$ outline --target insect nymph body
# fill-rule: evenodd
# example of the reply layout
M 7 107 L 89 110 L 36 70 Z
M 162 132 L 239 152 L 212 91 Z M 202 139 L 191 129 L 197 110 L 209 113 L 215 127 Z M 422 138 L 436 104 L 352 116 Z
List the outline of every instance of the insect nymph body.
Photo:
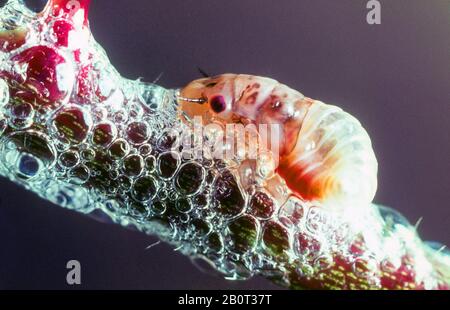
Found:
M 272 79 L 248 75 L 225 74 L 216 77 L 197 80 L 187 85 L 180 93 L 181 111 L 192 116 L 202 116 L 207 119 L 212 117 L 225 122 L 250 122 L 256 125 L 267 124 L 278 124 L 280 129 L 275 135 L 270 135 L 280 146 L 279 155 L 280 159 L 277 171 L 292 191 L 307 200 L 318 200 L 325 204 L 336 205 L 348 205 L 369 204 L 373 199 L 377 185 L 377 163 L 369 136 L 356 119 L 336 106 L 329 105 L 306 97 L 300 93 Z
M 180 91 L 122 78 L 110 63 L 103 50 L 92 37 L 87 19 L 89 0 L 50 0 L 43 13 L 31 14 L 19 0 L 11 0 L 0 11 L 0 154 L 0 174 L 58 205 L 87 214 L 104 216 L 121 225 L 131 225 L 143 232 L 156 235 L 196 261 L 206 261 L 229 279 L 243 279 L 258 274 L 290 288 L 393 289 L 450 288 L 450 255 L 441 248 L 424 243 L 418 236 L 415 228 L 394 211 L 371 204 L 376 187 L 377 164 L 368 135 L 358 121 L 340 109 L 305 97 L 298 92 L 271 79 L 246 75 L 228 74 L 192 82 Z M 201 144 L 199 153 L 209 155 L 197 157 L 184 144 L 184 137 L 191 138 L 192 126 L 186 117 L 202 116 L 205 124 L 277 125 L 267 138 L 281 146 L 278 150 L 279 162 L 263 174 L 253 173 L 270 162 L 264 158 L 225 160 L 210 160 L 208 145 Z M 221 137 L 206 131 L 203 136 L 210 142 L 221 142 Z M 337 207 L 357 206 L 346 212 Z

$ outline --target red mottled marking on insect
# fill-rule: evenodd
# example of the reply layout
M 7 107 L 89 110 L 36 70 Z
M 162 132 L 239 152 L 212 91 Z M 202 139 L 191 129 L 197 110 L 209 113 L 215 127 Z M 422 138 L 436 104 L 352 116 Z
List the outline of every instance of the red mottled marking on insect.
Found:
M 254 82 L 251 86 L 252 89 L 259 89 L 261 87 L 260 83 L 255 82 L 255 84 Z
M 255 83 L 247 85 L 243 91 L 240 97 L 242 97 L 247 93 L 251 93 L 253 90 L 253 93 L 246 98 L 245 103 L 246 104 L 252 105 L 256 103 L 256 100 L 259 94 L 259 93 L 258 89 L 261 87 L 260 83 L 255 82 Z
M 256 82 L 252 84 L 249 84 L 245 87 L 244 91 L 256 90 L 260 88 L 261 87 L 260 83 Z
M 250 105 L 256 104 L 255 103 L 259 93 L 260 92 L 256 91 L 255 92 L 248 96 L 245 101 L 245 104 Z
M 281 146 L 279 155 L 284 156 L 290 154 L 294 148 L 299 137 L 299 133 L 304 115 L 297 116 L 299 115 L 289 114 L 290 110 L 282 110 L 285 106 L 285 99 L 289 96 L 285 93 L 280 95 L 270 95 L 259 108 L 258 113 L 262 115 L 262 119 L 265 119 L 264 122 L 279 124 L 283 132 L 279 139 L 279 145 Z

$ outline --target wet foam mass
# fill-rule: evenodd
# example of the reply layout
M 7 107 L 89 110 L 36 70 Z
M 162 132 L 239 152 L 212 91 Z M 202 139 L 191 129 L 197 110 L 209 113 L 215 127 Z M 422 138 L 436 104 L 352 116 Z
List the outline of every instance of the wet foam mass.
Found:
M 42 13 L 34 13 L 18 0 L 10 0 L 0 11 L 0 173 L 57 205 L 88 214 L 101 214 L 124 226 L 132 226 L 146 233 L 154 234 L 177 247 L 196 262 L 204 261 L 229 279 L 245 279 L 257 273 L 290 288 L 396 289 L 447 288 L 450 283 L 450 256 L 438 246 L 424 244 L 409 223 L 393 210 L 373 205 L 360 206 L 347 212 L 324 209 L 318 204 L 293 196 L 281 178 L 271 171 L 261 162 L 237 157 L 226 161 L 213 159 L 208 148 L 193 150 L 203 152 L 201 159 L 191 159 L 180 140 L 185 138 L 189 124 L 178 115 L 174 90 L 121 77 L 110 63 L 105 53 L 92 37 L 86 17 L 89 0 L 52 0 Z M 215 140 L 214 133 L 205 132 L 205 140 Z

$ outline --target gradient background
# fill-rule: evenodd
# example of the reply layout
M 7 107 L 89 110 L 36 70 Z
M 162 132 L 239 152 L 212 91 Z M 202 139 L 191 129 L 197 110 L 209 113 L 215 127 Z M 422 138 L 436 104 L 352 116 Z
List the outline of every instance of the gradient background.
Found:
M 212 74 L 228 72 L 257 74 L 273 77 L 313 98 L 341 106 L 360 120 L 371 135 L 379 163 L 379 189 L 375 201 L 398 209 L 413 223 L 423 216 L 419 231 L 423 239 L 436 240 L 450 244 L 450 88 L 450 0 L 382 0 L 382 25 L 371 26 L 366 23 L 366 0 L 213 0 L 93 0 L 90 17 L 94 35 L 107 51 L 112 62 L 124 76 L 135 79 L 141 77 L 150 82 L 163 72 L 160 84 L 167 87 L 178 87 L 198 77 L 197 66 Z M 77 288 L 94 289 L 255 289 L 276 288 L 261 277 L 244 282 L 231 282 L 199 272 L 185 257 L 163 244 L 144 250 L 157 239 L 113 225 L 101 224 L 86 217 L 52 205 L 19 187 L 0 179 L 0 289 L 73 289 L 65 283 L 67 260 L 78 259 L 82 266 L 82 285 Z M 45 1 L 28 1 L 37 5 Z

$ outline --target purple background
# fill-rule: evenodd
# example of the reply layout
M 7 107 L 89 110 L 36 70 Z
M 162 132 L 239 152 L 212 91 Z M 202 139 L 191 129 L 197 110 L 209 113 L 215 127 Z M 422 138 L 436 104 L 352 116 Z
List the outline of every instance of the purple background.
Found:
M 124 76 L 132 78 L 142 77 L 149 82 L 164 72 L 159 83 L 167 87 L 178 87 L 198 77 L 197 66 L 212 74 L 228 72 L 247 73 L 273 77 L 311 97 L 340 106 L 357 117 L 370 133 L 379 162 L 379 188 L 375 201 L 399 209 L 412 223 L 424 216 L 419 232 L 424 239 L 435 240 L 450 244 L 450 136 L 450 0 L 410 0 L 382 1 L 382 25 L 370 26 L 366 23 L 366 0 L 278 0 L 93 0 L 91 11 L 91 26 L 98 41 L 104 46 L 113 63 Z M 77 258 L 82 264 L 82 288 L 100 289 L 180 289 L 275 288 L 267 281 L 258 277 L 246 282 L 230 282 L 200 272 L 184 257 L 164 244 L 145 250 L 156 238 L 123 229 L 118 226 L 101 224 L 79 214 L 57 207 L 2 179 L 0 183 L 0 288 L 17 289 L 65 289 L 66 261 Z

